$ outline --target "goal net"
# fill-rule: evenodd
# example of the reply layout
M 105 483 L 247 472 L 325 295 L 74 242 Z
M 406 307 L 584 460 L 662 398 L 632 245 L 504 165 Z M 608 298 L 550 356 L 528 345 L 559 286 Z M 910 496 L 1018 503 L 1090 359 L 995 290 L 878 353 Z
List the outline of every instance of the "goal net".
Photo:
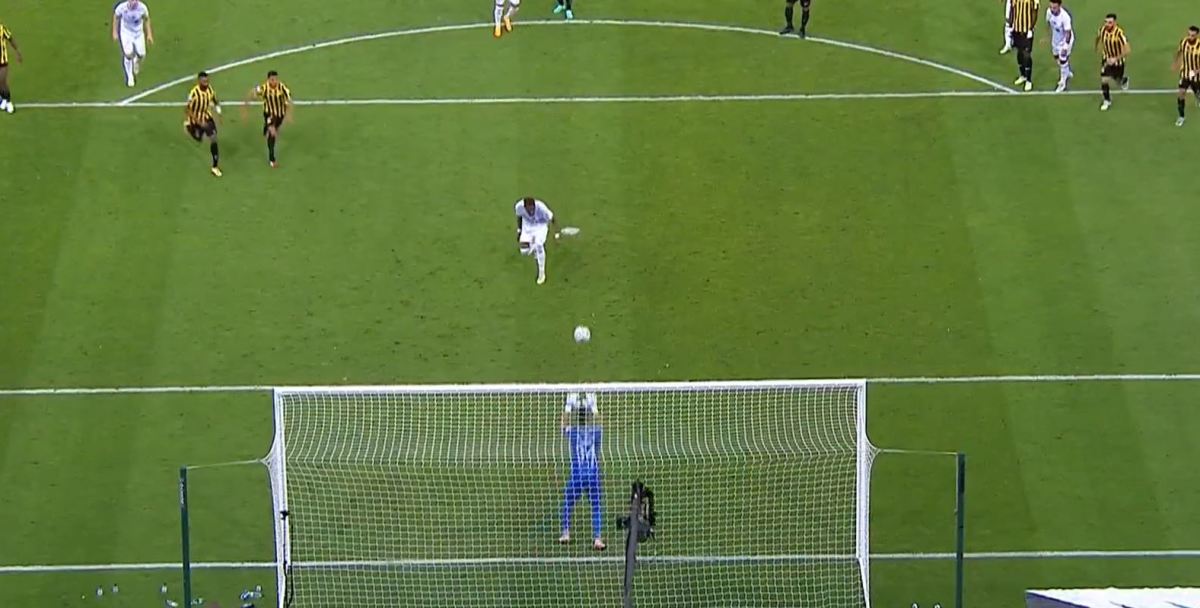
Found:
M 310 607 L 485 606 L 508 607 L 621 606 L 626 537 L 615 523 L 628 512 L 630 484 L 639 480 L 654 491 L 658 515 L 654 538 L 640 544 L 632 596 L 639 607 L 770 606 L 869 607 L 869 474 L 876 451 L 867 436 L 864 381 L 770 381 L 569 385 L 480 385 L 282 388 L 274 392 L 275 441 L 268 459 L 277 514 L 276 539 L 280 606 Z M 598 482 L 577 483 L 585 454 L 572 455 L 581 435 L 561 428 L 569 394 L 587 403 L 594 392 L 597 416 L 582 417 L 578 404 L 566 418 L 571 429 L 597 429 Z M 564 498 L 579 495 L 569 511 L 570 541 L 562 544 Z M 590 496 L 598 495 L 600 514 L 594 521 Z M 608 544 L 607 551 L 594 548 L 594 535 Z

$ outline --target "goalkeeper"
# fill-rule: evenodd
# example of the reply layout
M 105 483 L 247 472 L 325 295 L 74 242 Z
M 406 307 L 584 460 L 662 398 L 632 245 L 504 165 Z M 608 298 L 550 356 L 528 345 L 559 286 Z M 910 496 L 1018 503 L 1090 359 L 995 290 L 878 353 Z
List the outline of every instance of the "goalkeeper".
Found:
M 599 551 L 606 550 L 606 545 L 602 539 L 602 497 L 599 453 L 602 434 L 595 393 L 580 394 L 571 393 L 566 396 L 565 410 L 562 414 L 560 424 L 564 435 L 568 440 L 571 456 L 570 474 L 565 487 L 561 513 L 562 534 L 558 543 L 565 544 L 571 540 L 570 521 L 572 508 L 581 495 L 586 492 L 591 506 L 593 549 Z M 577 426 L 570 426 L 573 413 Z

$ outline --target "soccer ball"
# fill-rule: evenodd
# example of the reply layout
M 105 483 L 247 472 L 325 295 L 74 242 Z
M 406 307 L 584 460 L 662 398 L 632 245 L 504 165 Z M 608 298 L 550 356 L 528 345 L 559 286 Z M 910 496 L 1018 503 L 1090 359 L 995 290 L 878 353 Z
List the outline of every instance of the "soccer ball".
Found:
M 591 336 L 590 329 L 586 326 L 579 325 L 574 330 L 574 339 L 576 342 L 581 344 L 589 342 Z

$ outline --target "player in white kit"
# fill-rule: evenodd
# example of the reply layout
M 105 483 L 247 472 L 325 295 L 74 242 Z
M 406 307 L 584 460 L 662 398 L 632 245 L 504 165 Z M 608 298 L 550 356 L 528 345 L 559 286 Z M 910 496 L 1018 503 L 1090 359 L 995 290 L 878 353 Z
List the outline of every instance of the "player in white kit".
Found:
M 119 41 L 122 49 L 127 86 L 133 87 L 142 61 L 145 57 L 147 43 L 153 44 L 154 38 L 147 5 L 139 0 L 121 0 L 114 8 L 114 17 L 112 27 L 112 37 L 114 41 Z
M 1071 14 L 1062 4 L 1062 0 L 1051 0 L 1047 13 L 1047 20 L 1052 34 L 1051 45 L 1051 51 L 1060 66 L 1060 77 L 1055 92 L 1062 92 L 1066 90 L 1069 80 L 1074 76 L 1070 66 L 1070 57 L 1075 39 Z
M 1011 9 L 1011 0 L 1004 0 L 1004 16 L 1005 20 L 1004 33 L 1004 43 L 1000 51 L 1001 56 L 1002 55 L 1006 54 L 1012 50 L 1012 38 Z
M 545 244 L 548 234 L 550 225 L 555 222 L 554 214 L 544 202 L 531 197 L 525 197 L 517 202 L 515 208 L 519 248 L 522 255 L 534 255 L 537 264 L 538 272 L 536 283 L 540 285 L 544 283 L 546 278 L 545 270 L 546 262 Z

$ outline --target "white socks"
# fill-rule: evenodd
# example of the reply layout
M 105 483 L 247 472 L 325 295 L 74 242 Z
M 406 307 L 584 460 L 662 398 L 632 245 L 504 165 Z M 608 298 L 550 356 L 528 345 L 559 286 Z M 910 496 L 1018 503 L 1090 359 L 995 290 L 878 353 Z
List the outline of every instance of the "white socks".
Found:
M 496 27 L 499 27 L 504 13 L 504 4 L 496 4 L 494 11 L 494 23 Z
M 133 66 L 133 60 L 127 57 L 123 61 L 127 81 L 132 81 L 134 77 Z
M 521 255 L 528 256 L 532 255 L 535 259 L 538 271 L 538 280 L 539 284 L 544 280 L 546 261 L 546 253 L 544 244 L 532 244 L 526 248 L 520 248 Z
M 510 19 L 514 17 L 519 7 L 515 5 L 509 5 L 505 17 L 510 18 Z
M 533 247 L 535 257 L 537 264 L 539 277 L 545 274 L 545 267 L 546 257 L 544 245 L 539 244 Z
M 1073 75 L 1070 66 L 1069 62 L 1060 63 L 1060 83 L 1066 83 L 1069 78 Z

